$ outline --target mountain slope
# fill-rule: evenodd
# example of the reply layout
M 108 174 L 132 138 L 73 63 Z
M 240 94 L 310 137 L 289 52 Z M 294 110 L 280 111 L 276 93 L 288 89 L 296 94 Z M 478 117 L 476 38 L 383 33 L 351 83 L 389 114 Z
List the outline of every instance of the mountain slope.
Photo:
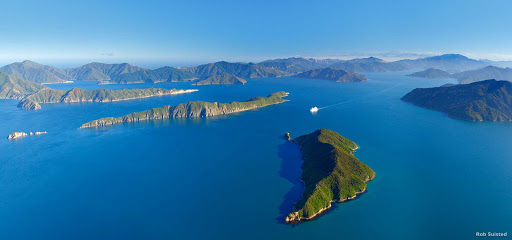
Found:
M 41 109 L 40 103 L 67 103 L 90 102 L 110 102 L 130 100 L 151 97 L 187 93 L 198 91 L 195 89 L 168 89 L 158 88 L 136 89 L 122 89 L 118 90 L 104 89 L 87 90 L 76 88 L 74 88 L 68 91 L 45 88 L 22 99 L 18 105 L 19 108 L 35 110 Z
M 341 61 L 337 59 L 318 59 L 308 58 L 310 59 L 293 57 L 292 58 L 288 58 L 268 60 L 258 63 L 257 65 L 282 71 L 294 74 L 315 69 L 324 68 Z
M 122 74 L 112 79 L 110 82 L 115 83 L 123 84 L 136 83 L 148 83 L 169 82 L 190 81 L 196 78 L 192 73 L 175 68 L 169 67 L 164 67 L 153 70 L 147 70 L 130 73 Z
M 457 79 L 461 83 L 465 84 L 484 80 L 491 79 L 503 80 L 512 81 L 512 68 L 501 68 L 493 66 L 487 66 L 487 67 L 480 69 L 462 72 L 453 74 L 453 77 Z
M 331 68 L 335 68 L 342 69 L 347 71 L 356 72 L 381 72 L 396 71 L 400 71 L 407 70 L 406 67 L 396 62 L 387 62 L 378 58 L 371 57 L 367 58 L 364 58 L 348 60 L 336 63 L 330 65 Z
M 467 84 L 461 84 L 453 86 L 438 87 L 432 88 L 417 88 L 405 95 L 402 100 L 413 104 L 417 106 L 435 110 L 447 113 L 449 117 L 465 120 L 474 121 L 512 121 L 512 83 L 507 81 L 488 80 Z
M 225 74 L 221 74 L 223 75 L 214 75 L 203 80 L 201 80 L 191 85 L 218 85 L 223 84 L 221 85 L 232 84 L 239 84 L 243 85 L 243 84 L 247 83 L 247 81 L 243 79 L 233 75 Z
M 236 76 L 242 78 L 254 78 L 277 77 L 290 75 L 289 73 L 276 69 L 260 66 L 255 64 L 247 63 L 231 63 L 222 61 L 189 68 L 183 68 L 183 70 L 188 71 L 196 76 L 200 78 L 204 78 L 216 75 L 228 74 Z
M 3 72 L 0 72 L 0 98 L 13 99 L 21 99 L 30 94 L 38 91 L 46 87 L 43 85 L 29 81 L 27 81 L 15 76 L 9 75 Z
M 73 80 L 88 80 L 92 81 L 105 80 L 109 80 L 122 74 L 128 73 L 139 72 L 137 71 L 149 70 L 144 68 L 132 65 L 127 63 L 117 64 L 107 64 L 94 62 L 82 66 L 77 68 L 71 68 L 65 70 L 68 74 Z
M 293 76 L 299 78 L 318 79 L 325 80 L 330 80 L 338 82 L 363 82 L 369 80 L 365 76 L 355 73 L 339 69 L 327 68 L 317 69 L 301 73 Z
M 457 72 L 462 71 L 471 70 L 483 67 L 487 65 L 484 61 L 480 61 L 473 59 L 467 57 L 459 54 L 445 54 L 443 55 L 417 59 L 413 60 L 401 60 L 394 62 L 402 66 L 407 70 L 412 69 L 423 69 L 432 68 L 439 69 L 444 71 L 453 72 Z
M 11 75 L 30 81 L 40 83 L 62 83 L 68 81 L 71 77 L 67 74 L 65 70 L 46 65 L 41 65 L 41 64 L 26 60 L 27 61 L 13 63 L 0 68 L 0 72 L 4 72 Z
M 438 79 L 449 78 L 453 77 L 449 73 L 442 70 L 431 68 L 430 68 L 423 71 L 417 72 L 407 75 L 407 76 L 423 78 Z

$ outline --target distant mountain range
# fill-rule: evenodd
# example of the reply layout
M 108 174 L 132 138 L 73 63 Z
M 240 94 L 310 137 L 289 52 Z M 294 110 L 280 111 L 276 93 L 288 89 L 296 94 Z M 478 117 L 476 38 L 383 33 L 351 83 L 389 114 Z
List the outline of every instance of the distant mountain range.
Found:
M 512 68 L 503 68 L 492 66 L 488 66 L 483 68 L 472 70 L 451 74 L 447 72 L 437 69 L 430 68 L 424 71 L 417 72 L 409 75 L 408 76 L 427 78 L 452 78 L 457 79 L 460 83 L 464 84 L 476 82 L 491 79 L 503 80 L 512 81 Z
M 259 78 L 289 76 L 313 70 L 326 68 L 339 69 L 349 72 L 377 72 L 400 71 L 415 69 L 426 69 L 430 68 L 437 69 L 450 73 L 479 69 L 491 65 L 503 66 L 511 63 L 471 59 L 459 54 L 446 54 L 438 56 L 389 62 L 373 57 L 348 60 L 330 59 L 296 58 L 298 57 L 268 60 L 258 63 L 232 63 L 223 61 L 191 67 L 164 67 L 152 70 L 124 63 L 117 64 L 92 63 L 76 68 L 62 69 L 29 61 L 19 62 L 2 67 L 0 71 L 31 81 L 41 83 L 61 83 L 74 80 L 83 80 L 102 81 L 102 83 L 154 83 L 166 81 L 190 81 L 196 79 L 204 79 L 216 75 L 228 74 L 241 78 Z
M 452 77 L 457 79 L 461 83 L 470 83 L 490 79 L 503 80 L 512 81 L 512 68 L 503 68 L 492 66 L 487 66 L 487 67 L 475 70 L 468 71 L 452 74 Z
M 279 70 L 285 72 L 293 74 L 301 73 L 302 72 L 321 68 L 325 68 L 337 63 L 341 62 L 343 60 L 333 59 L 325 59 L 301 58 L 293 57 L 291 58 L 277 59 L 271 60 L 267 60 L 257 64 L 261 66 Z
M 404 71 L 414 69 L 420 69 L 435 68 L 450 72 L 457 72 L 481 68 L 497 62 L 493 62 L 488 60 L 479 60 L 471 59 L 459 54 L 446 54 L 444 55 L 422 58 L 411 60 L 410 59 L 388 62 L 378 58 L 373 57 L 348 60 L 325 59 L 321 60 L 298 58 L 293 58 L 270 60 L 265 61 L 258 64 L 259 65 L 270 67 L 283 71 L 287 71 L 291 73 L 298 73 L 315 69 L 329 67 L 355 72 L 377 72 Z
M 443 55 L 417 59 L 413 60 L 401 60 L 394 62 L 402 66 L 407 70 L 414 69 L 422 69 L 433 68 L 438 69 L 449 72 L 457 72 L 471 70 L 484 67 L 490 64 L 488 61 L 471 59 L 465 56 L 458 54 L 445 54 Z
M 461 84 L 453 86 L 446 86 L 431 88 L 417 88 L 405 95 L 402 100 L 413 104 L 420 107 L 431 109 L 447 113 L 449 117 L 465 120 L 474 121 L 512 121 L 512 83 L 507 81 L 486 80 L 468 84 Z

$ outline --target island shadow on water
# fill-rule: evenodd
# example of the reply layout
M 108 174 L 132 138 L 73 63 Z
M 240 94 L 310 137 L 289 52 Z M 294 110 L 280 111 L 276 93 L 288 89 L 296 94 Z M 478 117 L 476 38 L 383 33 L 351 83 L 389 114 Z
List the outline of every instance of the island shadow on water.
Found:
M 295 203 L 300 200 L 303 192 L 305 188 L 303 183 L 301 182 L 302 168 L 303 161 L 301 152 L 299 146 L 295 142 L 291 141 L 286 141 L 286 142 L 278 146 L 278 156 L 282 159 L 281 166 L 279 171 L 279 175 L 293 184 L 292 188 L 283 196 L 283 200 L 279 208 L 279 215 L 276 219 L 279 223 L 286 224 L 285 218 L 288 214 L 292 212 Z

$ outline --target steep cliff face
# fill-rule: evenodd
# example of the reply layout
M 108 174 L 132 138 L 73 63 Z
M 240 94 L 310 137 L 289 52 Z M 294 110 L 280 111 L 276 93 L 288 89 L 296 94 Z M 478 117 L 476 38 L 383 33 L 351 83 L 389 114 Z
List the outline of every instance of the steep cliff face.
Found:
M 304 160 L 303 167 L 302 180 L 305 185 L 305 190 L 300 201 L 295 204 L 294 211 L 285 218 L 286 222 L 295 222 L 312 219 L 324 211 L 330 208 L 333 201 L 342 202 L 355 198 L 357 194 L 364 192 L 366 189 L 366 182 L 372 180 L 375 176 L 375 172 L 369 167 L 352 155 L 353 151 L 359 147 L 356 144 L 348 139 L 333 131 L 325 129 L 320 129 L 315 132 L 298 137 L 294 141 L 300 146 Z
M 22 99 L 18 104 L 17 107 L 28 110 L 40 110 L 41 108 L 40 104 L 32 100 L 25 98 L 26 99 Z
M 64 103 L 87 102 L 110 102 L 127 100 L 158 96 L 193 92 L 198 90 L 194 89 L 181 90 L 173 89 L 154 88 L 142 89 L 127 89 L 115 90 L 105 89 L 87 90 L 76 88 L 74 88 L 68 91 L 45 88 L 33 94 L 28 96 L 19 103 L 18 107 L 25 109 L 30 109 L 34 110 L 41 109 L 40 103 Z
M 122 117 L 115 118 L 111 117 L 103 118 L 86 123 L 81 126 L 81 128 L 97 127 L 129 122 L 136 122 L 146 120 L 153 120 L 173 118 L 207 117 L 227 114 L 249 110 L 270 105 L 285 102 L 282 98 L 288 96 L 288 93 L 280 91 L 272 94 L 267 97 L 260 97 L 252 98 L 243 102 L 221 103 L 213 102 L 215 103 L 196 101 L 184 103 L 174 106 L 166 106 L 145 111 L 132 113 Z

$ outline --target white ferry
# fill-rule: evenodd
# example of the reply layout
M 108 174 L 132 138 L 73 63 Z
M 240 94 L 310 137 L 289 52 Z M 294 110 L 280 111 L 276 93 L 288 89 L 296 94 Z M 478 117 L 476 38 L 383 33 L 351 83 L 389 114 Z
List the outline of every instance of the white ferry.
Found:
M 312 107 L 310 110 L 310 112 L 315 113 L 313 112 L 318 112 L 319 109 L 315 106 L 316 107 Z

